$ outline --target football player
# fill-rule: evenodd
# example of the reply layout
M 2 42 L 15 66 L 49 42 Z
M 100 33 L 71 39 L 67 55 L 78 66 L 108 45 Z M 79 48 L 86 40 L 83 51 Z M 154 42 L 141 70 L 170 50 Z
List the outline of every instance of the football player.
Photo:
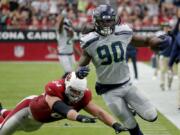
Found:
M 65 16 L 61 16 L 59 19 L 59 24 L 57 32 L 57 36 L 58 52 L 58 57 L 59 61 L 63 68 L 65 73 L 64 74 L 62 77 L 63 79 L 69 73 L 73 71 L 73 65 L 75 64 L 74 51 L 79 55 L 81 55 L 81 53 L 79 49 L 75 47 L 74 42 L 74 32 L 75 34 L 74 28 L 71 21 L 73 17 L 72 16 L 74 15 L 73 10 L 68 8 L 67 11 L 67 15 Z
M 180 32 L 178 32 L 175 38 L 175 41 L 174 41 L 172 50 L 170 58 L 168 65 L 171 72 L 172 73 L 173 73 L 173 69 L 172 68 L 174 63 L 178 64 L 177 65 L 177 71 L 179 79 L 180 81 Z M 178 97 L 178 110 L 180 110 L 180 83 L 178 83 L 178 95 L 177 93 Z
M 105 111 L 99 106 L 94 103 L 93 104 L 91 92 L 87 87 L 87 79 L 78 79 L 74 71 L 73 73 L 68 74 L 64 81 L 63 79 L 50 82 L 45 86 L 45 90 L 43 94 L 39 96 L 31 96 L 24 99 L 11 111 L 0 108 L 0 115 L 1 113 L 0 121 L 1 125 L 0 130 L 0 135 L 11 135 L 18 130 L 26 131 L 30 132 L 38 129 L 45 123 L 51 122 L 64 119 L 68 119 L 74 121 L 78 121 L 84 123 L 95 123 L 95 117 L 99 119 L 107 125 L 113 128 L 117 134 L 121 132 L 121 131 L 125 130 L 112 116 Z M 78 113 L 82 108 L 89 113 L 94 116 L 93 117 L 82 115 Z
M 159 56 L 159 61 L 160 77 L 160 87 L 162 91 L 164 91 L 166 87 L 166 81 L 167 83 L 168 81 L 168 88 L 170 91 L 171 87 L 171 83 L 169 83 L 169 82 L 173 82 L 171 81 L 173 76 L 168 73 L 168 67 L 169 57 L 172 49 L 172 45 L 170 46 L 169 46 L 165 49 L 161 51 L 158 52 Z M 163 35 L 168 33 L 168 30 L 169 32 L 171 28 L 169 24 L 163 24 L 165 25 L 161 27 L 164 27 L 161 29 L 164 29 L 159 31 L 155 34 L 158 35 Z M 166 80 L 166 73 L 167 75 L 167 81 Z
M 168 66 L 169 60 L 171 56 L 172 53 L 176 52 L 177 49 L 173 50 L 172 50 L 174 42 L 175 42 L 176 38 L 176 37 L 178 34 L 179 30 L 180 18 L 178 18 L 178 19 L 175 26 L 173 30 L 172 29 L 169 24 L 166 26 L 164 26 L 164 30 L 163 32 L 166 33 L 167 33 L 172 37 L 171 44 L 161 51 L 159 51 L 160 56 L 159 63 L 161 79 L 161 83 L 160 86 L 162 90 L 165 90 L 165 73 L 167 73 L 167 78 L 168 88 L 170 91 L 173 79 L 173 75 L 171 71 L 172 70 L 168 70 Z M 162 32 L 162 31 L 158 32 L 156 33 L 158 34 L 162 34 Z
M 145 37 L 133 34 L 132 29 L 128 25 L 124 24 L 119 24 L 116 20 L 116 14 L 113 8 L 109 5 L 99 5 L 94 11 L 93 17 L 94 19 L 94 31 L 87 34 L 81 38 L 81 45 L 83 50 L 82 55 L 79 62 L 78 77 L 82 78 L 88 74 L 88 65 L 91 60 L 95 67 L 97 76 L 96 89 L 97 94 L 101 95 L 110 109 L 128 129 L 130 135 L 143 135 L 143 134 L 139 127 L 137 122 L 128 106 L 129 105 L 135 110 L 137 114 L 145 120 L 152 122 L 157 119 L 157 112 L 154 106 L 150 102 L 131 82 L 128 65 L 125 57 L 128 44 L 130 43 L 136 47 L 150 47 L 155 50 L 158 49 L 163 49 L 166 45 L 171 37 L 167 36 L 157 37 L 154 36 L 150 37 Z

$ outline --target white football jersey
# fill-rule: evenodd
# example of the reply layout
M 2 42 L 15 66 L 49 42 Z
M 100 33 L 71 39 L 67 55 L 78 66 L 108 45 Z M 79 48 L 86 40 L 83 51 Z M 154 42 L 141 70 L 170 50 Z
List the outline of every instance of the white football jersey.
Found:
M 122 83 L 128 80 L 130 77 L 128 64 L 126 62 L 126 53 L 127 47 L 130 42 L 132 38 L 133 32 L 131 28 L 128 25 L 124 24 L 122 25 L 118 25 L 115 27 L 115 31 L 113 34 L 106 36 L 102 36 L 96 32 L 92 32 L 85 35 L 81 37 L 81 47 L 92 57 L 92 61 L 95 67 L 96 67 L 97 81 L 98 82 L 102 84 L 117 84 Z
M 60 34 L 57 30 L 57 36 L 58 48 L 59 54 L 68 54 L 73 53 L 73 39 L 72 37 L 68 37 L 67 31 L 64 29 L 66 28 L 71 30 L 72 28 L 70 20 L 69 21 L 66 17 L 64 20 L 63 26 L 63 30 Z

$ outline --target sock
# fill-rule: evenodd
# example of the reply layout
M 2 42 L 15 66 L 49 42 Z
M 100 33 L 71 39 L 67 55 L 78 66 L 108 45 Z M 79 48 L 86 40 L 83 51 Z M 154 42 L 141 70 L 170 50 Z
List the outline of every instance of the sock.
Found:
M 130 135 L 143 135 L 143 134 L 140 129 L 138 123 L 134 129 L 129 129 L 129 131 Z

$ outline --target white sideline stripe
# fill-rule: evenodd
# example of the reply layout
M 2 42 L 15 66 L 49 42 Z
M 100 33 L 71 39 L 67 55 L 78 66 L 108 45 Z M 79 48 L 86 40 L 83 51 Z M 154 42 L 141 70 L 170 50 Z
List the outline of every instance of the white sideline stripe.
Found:
M 100 125 L 96 126 L 76 126 L 72 125 L 66 126 L 58 125 L 60 126 L 56 125 L 43 125 L 43 127 L 50 128 L 111 128 L 107 126 L 98 126 Z M 155 127 L 156 131 L 156 132 L 161 131 L 169 132 L 167 131 L 169 130 L 167 130 L 164 128 L 165 129 L 159 128 L 156 129 Z M 145 131 L 152 131 L 154 134 L 154 130 L 147 128 L 142 129 Z
M 94 126 L 82 125 L 77 125 L 79 126 L 75 125 L 77 126 L 73 125 L 67 125 L 69 126 L 59 125 L 60 126 L 56 125 L 43 125 L 43 127 L 52 128 L 52 127 L 57 128 L 109 128 L 111 127 L 98 125 Z M 153 130 L 148 128 L 144 128 L 143 130 L 148 131 L 152 131 L 154 134 L 154 129 L 157 129 L 156 130 L 156 132 L 161 131 L 169 132 L 168 131 L 168 130 L 164 128 L 160 127 L 162 128 L 157 127 L 157 128 L 154 128 L 154 126 L 153 126 Z
M 180 129 L 180 111 L 177 110 L 177 102 L 178 84 L 178 78 L 177 80 L 173 79 L 172 88 L 172 90 L 168 90 L 162 91 L 160 88 L 160 79 L 159 77 L 155 80 L 152 79 L 154 73 L 154 69 L 153 69 L 149 66 L 143 63 L 139 62 L 138 63 L 137 68 L 138 66 L 139 79 L 137 83 L 134 84 L 150 99 L 150 100 L 158 110 L 160 112 L 178 128 Z M 130 72 L 132 72 L 134 74 L 132 66 L 132 64 L 130 64 Z
M 92 126 L 88 125 L 83 125 L 73 126 L 75 125 L 64 126 L 58 125 L 60 126 L 54 125 L 45 125 L 42 127 L 47 128 L 57 128 L 61 129 L 62 127 L 62 129 L 75 128 L 73 129 L 78 128 L 100 128 L 98 129 L 110 128 L 108 126 L 104 126 L 98 125 L 94 126 L 90 125 Z M 147 133 L 145 134 L 143 135 L 173 135 L 169 133 L 169 131 L 164 128 L 165 129 L 161 128 L 158 128 L 157 126 L 157 129 L 155 128 L 152 129 L 154 130 L 146 128 L 142 129 Z M 154 132 L 155 131 L 157 132 Z M 159 133 L 160 132 L 162 133 Z
M 51 127 L 60 128 L 108 128 L 110 127 L 102 126 L 73 126 L 71 125 L 67 126 L 63 126 L 59 125 L 61 126 L 49 125 L 45 125 L 42 127 L 53 128 Z

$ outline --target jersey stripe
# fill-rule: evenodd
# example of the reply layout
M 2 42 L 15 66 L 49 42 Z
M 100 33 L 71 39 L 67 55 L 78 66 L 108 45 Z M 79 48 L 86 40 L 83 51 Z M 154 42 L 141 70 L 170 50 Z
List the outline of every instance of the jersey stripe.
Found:
M 123 34 L 128 35 L 132 35 L 134 33 L 131 31 L 119 31 L 121 32 L 116 32 L 115 35 L 125 35 Z
M 58 55 L 73 55 L 73 53 L 58 53 Z
M 84 46 L 82 47 L 83 49 L 86 48 L 94 42 L 100 39 L 98 38 L 100 37 L 96 37 L 86 42 Z

